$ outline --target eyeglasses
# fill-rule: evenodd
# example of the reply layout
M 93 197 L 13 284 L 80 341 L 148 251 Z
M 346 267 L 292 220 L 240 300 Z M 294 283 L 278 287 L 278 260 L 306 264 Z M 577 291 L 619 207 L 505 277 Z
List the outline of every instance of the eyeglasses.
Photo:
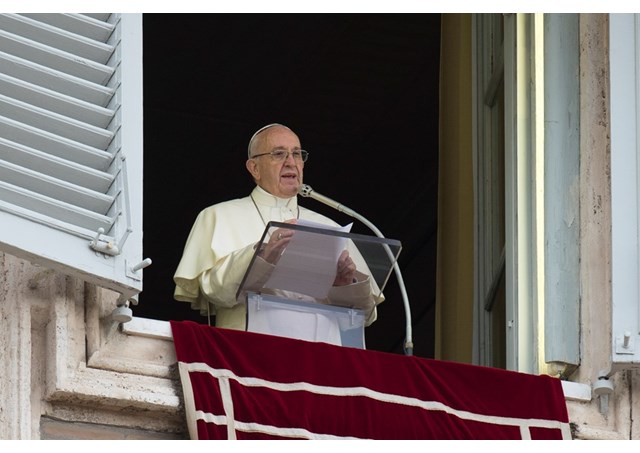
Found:
M 282 162 L 286 160 L 290 154 L 293 156 L 294 160 L 299 161 L 306 162 L 310 154 L 305 150 L 295 150 L 290 152 L 285 150 L 275 150 L 270 152 L 258 154 L 251 157 L 251 159 L 267 155 L 270 155 L 272 160 L 278 162 Z

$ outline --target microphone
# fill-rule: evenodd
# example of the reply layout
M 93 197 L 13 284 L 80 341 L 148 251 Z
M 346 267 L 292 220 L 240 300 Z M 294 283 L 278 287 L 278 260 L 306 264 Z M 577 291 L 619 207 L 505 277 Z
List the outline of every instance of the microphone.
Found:
M 303 184 L 298 187 L 298 192 L 301 196 L 312 198 L 328 206 L 359 220 L 371 229 L 380 238 L 385 238 L 381 231 L 366 218 L 347 207 L 330 198 L 315 192 L 309 185 Z M 405 355 L 413 355 L 413 350 L 412 331 L 410 306 L 407 293 L 398 263 L 394 261 L 394 269 L 402 295 L 404 304 L 406 323 L 405 327 L 406 331 L 405 343 L 404 345 Z M 390 259 L 394 258 L 387 244 L 384 244 Z
M 298 193 L 304 197 L 310 197 L 322 203 L 348 215 L 352 217 L 358 218 L 360 216 L 352 210 L 345 206 L 330 198 L 315 192 L 309 185 L 303 184 L 298 187 Z

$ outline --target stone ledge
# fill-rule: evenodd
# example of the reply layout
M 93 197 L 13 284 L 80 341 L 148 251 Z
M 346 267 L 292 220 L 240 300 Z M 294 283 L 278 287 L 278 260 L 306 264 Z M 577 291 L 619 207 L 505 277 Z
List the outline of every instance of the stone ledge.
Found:
M 182 431 L 177 433 L 162 431 L 158 431 L 118 426 L 114 426 L 106 424 L 59 420 L 49 417 L 43 416 L 40 421 L 40 434 L 42 440 L 183 440 L 188 439 L 188 435 Z

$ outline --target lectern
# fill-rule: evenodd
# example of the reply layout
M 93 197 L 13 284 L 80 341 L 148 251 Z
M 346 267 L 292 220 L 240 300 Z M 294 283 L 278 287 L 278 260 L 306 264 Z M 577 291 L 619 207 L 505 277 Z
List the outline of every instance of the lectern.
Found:
M 346 299 L 335 300 L 331 297 L 336 288 L 332 288 L 336 273 L 338 256 L 346 248 L 357 267 L 357 278 L 353 288 L 339 288 L 347 293 L 352 289 L 360 293 L 364 290 L 369 291 L 372 298 L 381 300 L 383 290 L 390 276 L 401 250 L 401 243 L 397 240 L 352 233 L 347 228 L 335 228 L 300 220 L 295 224 L 268 222 L 236 295 L 237 301 L 247 303 L 247 331 L 365 349 L 364 329 L 366 320 L 365 310 Z M 262 256 L 261 251 L 271 237 L 276 235 L 292 236 L 280 255 L 268 262 Z

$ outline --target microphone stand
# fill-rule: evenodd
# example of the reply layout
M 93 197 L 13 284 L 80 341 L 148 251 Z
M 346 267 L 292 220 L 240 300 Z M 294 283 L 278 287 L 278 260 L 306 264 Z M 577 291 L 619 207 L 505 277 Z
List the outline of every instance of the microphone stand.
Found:
M 300 187 L 299 192 L 302 196 L 311 197 L 337 210 L 357 219 L 368 227 L 380 238 L 385 239 L 385 237 L 379 229 L 374 224 L 364 217 L 351 209 L 313 191 L 310 186 L 304 184 Z M 403 347 L 404 353 L 409 356 L 413 355 L 412 324 L 410 307 L 406 289 L 404 282 L 397 260 L 394 260 L 393 268 L 399 285 L 403 300 L 406 318 L 405 327 L 405 341 Z M 391 260 L 393 260 L 393 255 L 389 249 L 388 244 L 383 244 Z

